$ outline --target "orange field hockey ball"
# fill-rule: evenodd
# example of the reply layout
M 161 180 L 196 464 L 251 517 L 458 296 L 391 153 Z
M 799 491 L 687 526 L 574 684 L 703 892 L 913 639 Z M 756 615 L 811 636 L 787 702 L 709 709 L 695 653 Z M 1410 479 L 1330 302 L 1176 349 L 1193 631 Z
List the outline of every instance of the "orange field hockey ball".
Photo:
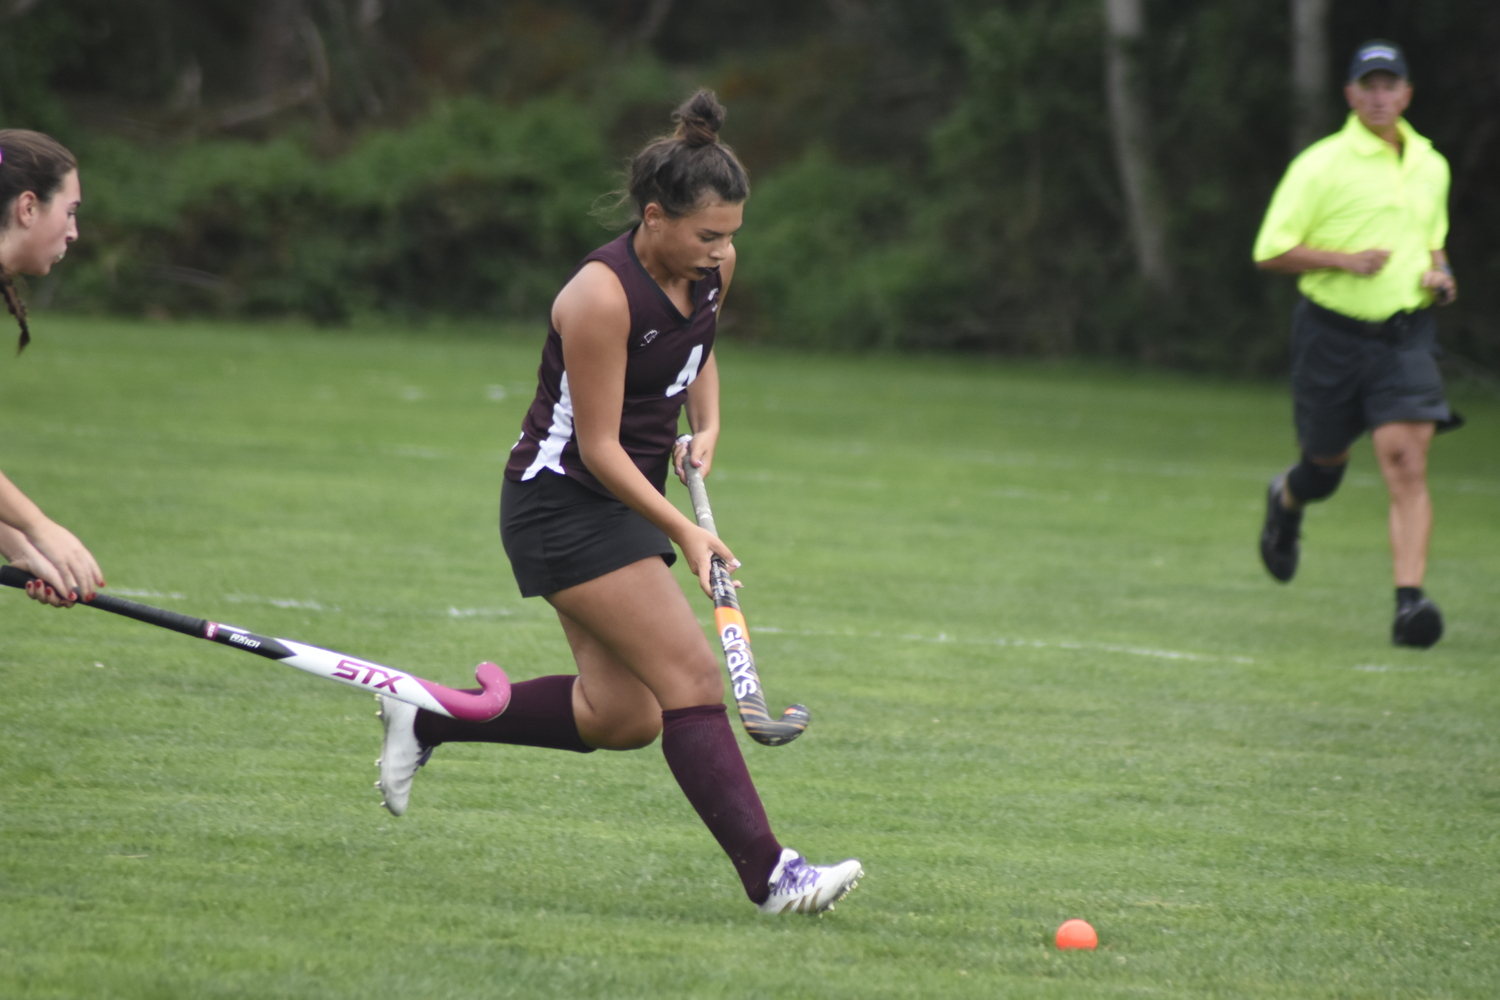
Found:
M 1095 930 L 1088 922 L 1080 919 L 1071 919 L 1064 922 L 1058 929 L 1055 936 L 1056 946 L 1060 949 L 1079 949 L 1092 950 L 1097 947 L 1098 939 Z

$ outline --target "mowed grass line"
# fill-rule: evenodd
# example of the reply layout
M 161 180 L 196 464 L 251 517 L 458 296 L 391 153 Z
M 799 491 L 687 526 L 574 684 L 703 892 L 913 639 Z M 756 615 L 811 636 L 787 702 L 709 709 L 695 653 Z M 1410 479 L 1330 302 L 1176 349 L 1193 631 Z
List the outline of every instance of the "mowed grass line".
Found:
M 1449 616 L 1449 635 L 1431 652 L 1393 649 L 1384 495 L 1365 443 L 1338 498 L 1308 514 L 1302 573 L 1285 588 L 1269 580 L 1254 554 L 1265 480 L 1293 456 L 1281 388 L 1079 368 L 951 360 L 814 358 L 724 347 L 725 433 L 710 486 L 720 527 L 745 564 L 743 599 L 772 706 L 804 701 L 815 721 L 792 747 L 745 749 L 780 838 L 820 860 L 859 855 L 869 875 L 825 920 L 759 918 L 655 750 L 582 756 L 521 748 L 444 746 L 418 780 L 410 814 L 389 818 L 372 787 L 379 735 L 369 698 L 254 658 L 89 610 L 55 612 L 0 593 L 0 997 L 634 997 L 1491 997 L 1500 974 L 1496 864 L 1500 446 L 1494 399 L 1458 392 L 1471 426 L 1434 446 L 1431 480 L 1439 517 L 1428 587 Z M 498 661 L 517 679 L 571 669 L 547 606 L 518 599 L 494 529 L 501 467 L 532 388 L 540 341 L 531 331 L 326 333 L 287 327 L 156 325 L 46 318 L 26 355 L 0 364 L 0 467 L 96 551 L 116 591 L 179 610 L 344 650 L 459 685 L 481 658 Z M 1058 954 L 1049 935 L 1068 916 L 1089 919 L 1101 933 L 1097 953 Z

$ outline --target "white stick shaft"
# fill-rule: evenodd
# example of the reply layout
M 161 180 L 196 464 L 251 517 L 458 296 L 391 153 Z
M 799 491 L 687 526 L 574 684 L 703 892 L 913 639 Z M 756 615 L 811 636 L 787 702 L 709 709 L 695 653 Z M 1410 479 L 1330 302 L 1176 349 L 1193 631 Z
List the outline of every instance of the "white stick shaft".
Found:
M 324 678 L 368 691 L 384 694 L 443 716 L 453 715 L 427 689 L 416 677 L 396 669 L 351 657 L 345 654 L 279 638 L 280 643 L 296 654 L 278 662 Z

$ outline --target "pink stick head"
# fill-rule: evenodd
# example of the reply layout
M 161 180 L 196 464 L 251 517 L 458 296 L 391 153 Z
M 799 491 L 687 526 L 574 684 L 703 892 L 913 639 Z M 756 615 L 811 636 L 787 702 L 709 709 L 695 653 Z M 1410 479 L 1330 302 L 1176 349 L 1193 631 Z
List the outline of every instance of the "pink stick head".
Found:
M 510 682 L 502 669 L 490 662 L 483 662 L 476 667 L 476 678 L 482 688 L 478 691 L 460 691 L 417 678 L 421 684 L 453 718 L 475 722 L 489 721 L 504 712 L 510 699 Z

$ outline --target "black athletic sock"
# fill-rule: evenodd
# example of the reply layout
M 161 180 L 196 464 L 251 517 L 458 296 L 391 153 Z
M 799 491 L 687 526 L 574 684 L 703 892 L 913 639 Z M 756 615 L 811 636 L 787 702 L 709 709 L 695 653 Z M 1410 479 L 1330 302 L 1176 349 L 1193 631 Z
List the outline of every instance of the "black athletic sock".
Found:
M 780 857 L 781 847 L 773 834 L 722 703 L 663 711 L 662 752 L 682 790 L 736 868 L 749 899 L 758 904 L 770 897 L 769 876 Z
M 577 675 L 551 675 L 512 685 L 510 701 L 505 711 L 495 719 L 480 723 L 463 721 L 419 710 L 414 729 L 418 740 L 423 746 L 432 747 L 445 742 L 487 742 L 541 747 L 587 753 L 596 749 L 583 742 L 578 732 L 572 705 L 572 690 Z
M 1419 587 L 1396 587 L 1395 591 L 1398 612 L 1420 601 L 1423 597 L 1423 590 Z

